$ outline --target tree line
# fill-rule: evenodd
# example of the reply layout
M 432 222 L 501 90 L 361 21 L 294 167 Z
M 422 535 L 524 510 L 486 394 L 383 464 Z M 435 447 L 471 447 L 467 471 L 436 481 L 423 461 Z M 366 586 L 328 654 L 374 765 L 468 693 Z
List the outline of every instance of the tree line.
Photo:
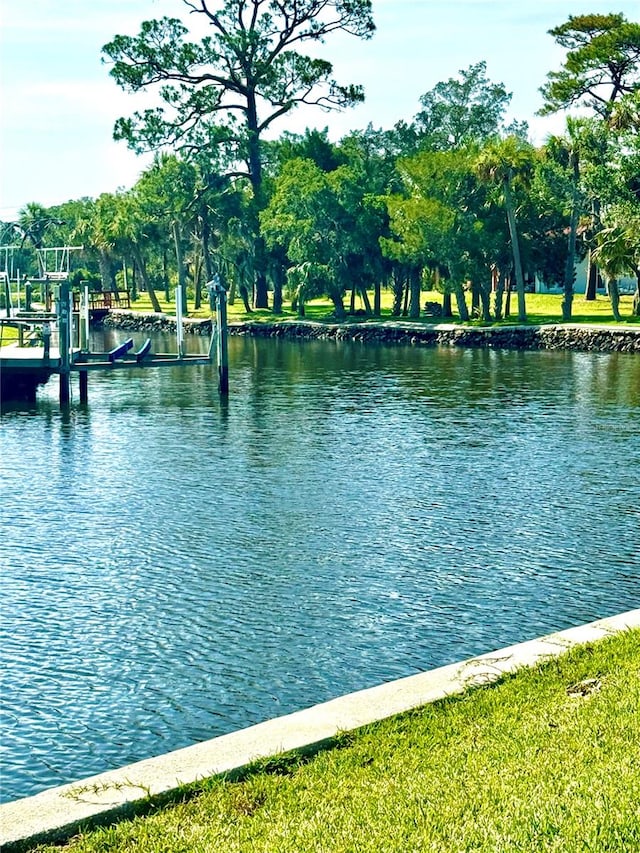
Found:
M 207 34 L 194 42 L 182 20 L 167 18 L 142 23 L 138 36 L 117 36 L 103 48 L 115 82 L 127 91 L 158 90 L 161 105 L 118 121 L 113 134 L 136 151 L 156 151 L 154 160 L 131 189 L 46 208 L 35 202 L 24 206 L 17 222 L 3 224 L 23 248 L 82 243 L 81 268 L 74 275 L 109 290 L 147 291 L 155 310 L 161 310 L 157 294 L 183 284 L 184 310 L 200 308 L 206 283 L 216 274 L 247 310 L 269 308 L 278 315 L 286 298 L 302 317 L 308 300 L 322 294 L 331 300 L 337 318 L 354 311 L 358 297 L 367 314 L 380 314 L 382 288 L 393 290 L 393 314 L 418 317 L 424 289 L 440 290 L 443 302 L 433 309 L 450 316 L 454 300 L 461 318 L 501 319 L 511 313 L 511 293 L 516 293 L 518 320 L 526 321 L 526 291 L 534 276 L 563 290 L 563 319 L 571 319 L 576 262 L 589 257 L 586 299 L 594 299 L 600 274 L 605 279 L 615 318 L 620 320 L 618 279 L 625 274 L 637 278 L 633 313 L 640 314 L 640 26 L 619 14 L 573 16 L 549 33 L 566 52 L 562 68 L 550 72 L 542 86 L 542 114 L 581 108 L 581 118 L 567 117 L 565 131 L 536 147 L 528 141 L 526 122 L 505 123 L 512 94 L 488 78 L 484 61 L 470 66 L 422 95 L 415 117 L 386 130 L 369 126 L 332 143 L 325 129 L 267 139 L 272 126 L 298 106 L 314 105 L 329 109 L 347 107 L 363 99 L 361 87 L 335 82 L 331 63 L 303 52 L 339 30 L 366 39 L 375 31 L 370 0 L 182 0 L 207 26 Z

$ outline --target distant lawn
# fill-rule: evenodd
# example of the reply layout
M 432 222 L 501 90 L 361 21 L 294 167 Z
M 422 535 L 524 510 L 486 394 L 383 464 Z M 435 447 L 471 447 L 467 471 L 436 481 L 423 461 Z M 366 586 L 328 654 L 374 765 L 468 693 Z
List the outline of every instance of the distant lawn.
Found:
M 527 294 L 526 301 L 528 323 L 537 324 L 561 322 L 562 314 L 561 304 L 563 296 L 546 294 Z M 581 294 L 574 297 L 572 322 L 581 323 L 614 323 L 609 298 L 599 295 L 595 301 L 587 302 Z M 295 319 L 298 315 L 290 310 L 290 303 L 285 303 L 283 314 L 275 316 L 270 310 L 256 310 L 247 315 L 240 299 L 236 299 L 234 304 L 229 306 L 228 313 L 230 322 L 251 320 L 268 322 L 277 319 Z M 333 314 L 333 307 L 329 300 L 324 298 L 312 300 L 305 304 L 305 319 L 321 321 L 331 319 Z M 631 316 L 633 299 L 629 294 L 621 297 L 620 309 L 624 323 L 640 324 L 640 318 Z M 393 297 L 390 291 L 382 291 L 382 320 L 405 320 L 409 318 L 392 318 L 391 311 Z M 143 293 L 132 305 L 132 309 L 147 312 L 152 310 L 148 295 Z M 175 315 L 175 303 L 165 301 L 159 291 L 157 295 L 163 312 L 171 315 Z M 511 316 L 501 323 L 517 324 L 517 303 L 515 292 L 511 300 L 512 311 Z M 207 304 L 196 312 L 191 307 L 188 314 L 192 317 L 207 318 L 212 315 Z M 421 299 L 422 306 L 427 301 L 442 302 L 441 294 L 434 292 L 424 292 Z M 419 322 L 432 323 L 442 321 L 422 315 Z M 454 305 L 454 318 L 447 322 L 461 322 Z M 356 309 L 363 308 L 359 300 Z M 373 303 L 372 292 L 370 298 Z
M 15 327 L 10 327 L 3 324 L 0 327 L 0 346 L 1 346 L 16 342 L 18 339 L 18 329 Z
M 287 756 L 258 764 L 239 781 L 212 779 L 181 802 L 158 808 L 151 814 L 89 833 L 61 847 L 40 846 L 41 853 L 227 853 L 408 853 L 412 851 L 506 851 L 610 851 L 640 851 L 640 631 L 632 631 L 577 650 L 535 669 L 522 671 L 499 682 L 340 737 L 336 745 L 311 757 Z

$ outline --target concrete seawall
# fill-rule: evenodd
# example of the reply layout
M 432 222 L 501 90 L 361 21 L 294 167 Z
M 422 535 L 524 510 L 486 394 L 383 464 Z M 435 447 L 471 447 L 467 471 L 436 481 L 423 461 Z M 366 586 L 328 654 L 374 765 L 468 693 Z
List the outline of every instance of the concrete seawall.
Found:
M 218 774 L 238 772 L 255 760 L 295 750 L 312 750 L 343 733 L 463 692 L 467 689 L 494 683 L 504 675 L 557 658 L 575 646 L 595 642 L 622 631 L 640 628 L 640 609 L 637 609 L 424 672 L 353 693 L 201 743 L 69 784 L 44 791 L 37 795 L 0 805 L 0 848 L 4 851 L 23 850 L 40 841 L 52 841 L 66 838 L 81 828 L 127 816 L 150 799 L 161 802 L 179 791 L 181 787 Z
M 287 320 L 283 321 L 229 323 L 229 334 L 268 338 L 378 342 L 403 345 L 446 346 L 525 350 L 569 350 L 578 351 L 640 353 L 640 327 L 626 326 L 605 326 L 578 324 L 548 324 L 536 326 L 469 327 L 450 324 L 427 325 L 402 321 L 385 322 L 381 321 L 326 323 L 309 321 Z M 102 320 L 104 327 L 143 332 L 175 332 L 176 324 L 175 317 L 159 314 L 144 314 L 137 312 L 114 311 Z M 198 335 L 211 335 L 211 321 L 186 318 L 182 324 L 186 333 Z

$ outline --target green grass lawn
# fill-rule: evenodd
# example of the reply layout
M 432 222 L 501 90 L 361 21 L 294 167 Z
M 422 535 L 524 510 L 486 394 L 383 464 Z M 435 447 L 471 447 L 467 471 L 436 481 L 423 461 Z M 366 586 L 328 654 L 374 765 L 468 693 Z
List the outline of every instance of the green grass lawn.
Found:
M 6 345 L 11 343 L 15 343 L 18 339 L 18 331 L 17 327 L 11 327 L 3 324 L 0 327 L 0 346 Z
M 191 853 L 232 853 L 408 853 L 414 851 L 605 851 L 624 853 L 640 850 L 640 631 L 631 631 L 576 650 L 533 670 L 523 670 L 489 687 L 482 687 L 341 737 L 333 747 L 306 757 L 292 755 L 257 765 L 235 781 L 214 778 L 175 803 L 156 808 L 150 813 L 76 838 L 62 848 L 63 853 Z M 54 853 L 61 848 L 40 845 L 40 852 Z
M 526 298 L 528 322 L 534 324 L 560 322 L 562 316 L 561 295 L 541 294 L 527 294 Z M 609 298 L 599 295 L 595 301 L 587 302 L 582 295 L 575 295 L 573 305 L 573 315 L 572 322 L 585 323 L 614 323 Z M 237 299 L 229 308 L 228 313 L 230 322 L 246 320 L 267 322 L 276 319 L 270 310 L 257 310 L 249 314 L 245 313 L 241 300 Z M 328 299 L 314 299 L 305 304 L 306 319 L 322 321 L 333 315 L 333 307 Z M 621 297 L 620 309 L 624 323 L 632 323 L 640 325 L 640 318 L 632 316 L 632 296 L 626 295 Z M 382 291 L 382 319 L 391 320 L 392 295 L 390 291 Z M 152 311 L 151 304 L 147 295 L 143 293 L 132 305 L 133 310 Z M 212 315 L 207 304 L 196 312 L 190 307 L 189 316 L 194 317 L 207 318 Z M 166 303 L 159 291 L 158 296 L 162 310 L 168 314 L 175 314 L 175 302 Z M 441 302 L 441 294 L 434 292 L 422 293 L 422 305 L 428 300 Z M 512 294 L 512 315 L 504 322 L 513 324 L 517 322 L 516 303 L 516 294 Z M 286 302 L 284 312 L 277 319 L 289 319 L 298 317 L 290 308 L 290 304 Z M 442 321 L 422 316 L 419 322 L 432 323 Z M 453 322 L 459 322 L 459 316 L 454 309 Z M 373 293 L 369 296 L 373 303 Z M 361 308 L 360 301 L 356 307 Z M 407 318 L 396 318 L 402 320 Z

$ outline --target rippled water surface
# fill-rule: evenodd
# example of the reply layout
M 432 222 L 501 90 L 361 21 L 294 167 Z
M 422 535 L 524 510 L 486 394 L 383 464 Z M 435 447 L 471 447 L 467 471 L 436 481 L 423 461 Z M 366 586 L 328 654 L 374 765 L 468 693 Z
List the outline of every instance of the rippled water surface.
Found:
M 31 410 L 6 408 L 0 419 L 1 529 L 1 797 L 8 800 L 233 730 L 341 694 L 640 605 L 640 357 L 612 355 L 473 351 L 231 339 L 231 399 L 222 406 L 210 367 L 90 375 L 90 405 L 59 413 L 53 380 Z

